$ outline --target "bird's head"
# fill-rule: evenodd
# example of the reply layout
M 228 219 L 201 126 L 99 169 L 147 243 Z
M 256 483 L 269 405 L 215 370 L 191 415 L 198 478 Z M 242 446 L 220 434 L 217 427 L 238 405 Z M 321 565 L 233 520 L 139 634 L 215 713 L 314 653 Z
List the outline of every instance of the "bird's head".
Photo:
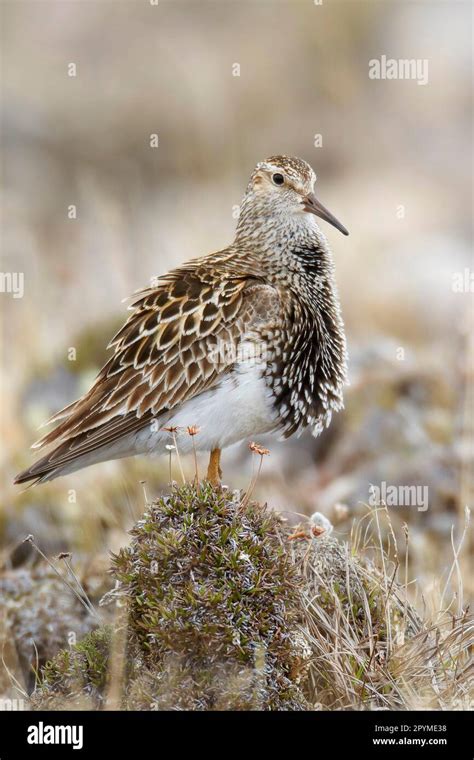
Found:
M 315 215 L 334 226 L 345 235 L 349 234 L 345 227 L 320 203 L 314 192 L 314 187 L 316 180 L 316 175 L 311 166 L 302 159 L 284 156 L 273 156 L 257 164 L 251 176 L 241 208 L 241 216 L 247 216 L 295 221 L 295 217 L 303 221 L 307 214 Z

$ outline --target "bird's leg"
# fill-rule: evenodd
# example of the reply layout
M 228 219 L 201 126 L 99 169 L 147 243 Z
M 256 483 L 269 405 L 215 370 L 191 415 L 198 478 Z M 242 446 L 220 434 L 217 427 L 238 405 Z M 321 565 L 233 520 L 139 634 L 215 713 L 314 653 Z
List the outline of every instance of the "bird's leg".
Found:
M 207 480 L 214 486 L 220 486 L 220 479 L 222 476 L 222 472 L 220 464 L 221 449 L 217 448 L 211 451 L 207 474 Z

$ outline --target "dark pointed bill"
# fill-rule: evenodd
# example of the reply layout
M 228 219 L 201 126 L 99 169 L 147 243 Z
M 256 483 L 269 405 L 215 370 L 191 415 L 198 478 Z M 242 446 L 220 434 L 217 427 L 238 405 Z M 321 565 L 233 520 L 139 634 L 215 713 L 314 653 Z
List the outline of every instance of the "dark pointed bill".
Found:
M 348 231 L 320 202 L 316 197 L 314 193 L 309 193 L 303 200 L 303 204 L 304 210 L 315 215 L 331 224 L 332 225 L 345 235 L 349 235 Z

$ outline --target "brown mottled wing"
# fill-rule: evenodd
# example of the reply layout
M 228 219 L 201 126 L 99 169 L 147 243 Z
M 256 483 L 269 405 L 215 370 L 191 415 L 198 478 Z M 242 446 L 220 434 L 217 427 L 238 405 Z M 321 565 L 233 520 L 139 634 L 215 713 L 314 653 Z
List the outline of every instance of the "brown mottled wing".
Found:
M 64 461 L 115 441 L 132 430 L 141 428 L 151 419 L 213 386 L 224 372 L 229 371 L 229 363 L 216 360 L 215 345 L 236 346 L 242 333 L 255 317 L 256 289 L 266 287 L 242 276 L 224 277 L 221 272 L 210 278 L 208 270 L 182 268 L 162 277 L 156 287 L 144 290 L 134 296 L 131 306 L 133 313 L 108 346 L 115 349 L 114 354 L 100 372 L 90 391 L 83 397 L 54 416 L 51 421 L 60 421 L 59 425 L 34 445 L 40 447 L 55 442 L 74 441 L 59 458 Z

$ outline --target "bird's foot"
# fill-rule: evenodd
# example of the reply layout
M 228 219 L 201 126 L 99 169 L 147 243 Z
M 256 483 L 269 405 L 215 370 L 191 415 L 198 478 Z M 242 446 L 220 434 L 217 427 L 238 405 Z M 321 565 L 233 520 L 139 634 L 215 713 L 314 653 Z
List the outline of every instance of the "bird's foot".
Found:
M 207 476 L 207 480 L 213 487 L 217 488 L 221 487 L 222 470 L 220 465 L 220 461 L 221 449 L 214 449 L 211 453 L 208 467 Z

